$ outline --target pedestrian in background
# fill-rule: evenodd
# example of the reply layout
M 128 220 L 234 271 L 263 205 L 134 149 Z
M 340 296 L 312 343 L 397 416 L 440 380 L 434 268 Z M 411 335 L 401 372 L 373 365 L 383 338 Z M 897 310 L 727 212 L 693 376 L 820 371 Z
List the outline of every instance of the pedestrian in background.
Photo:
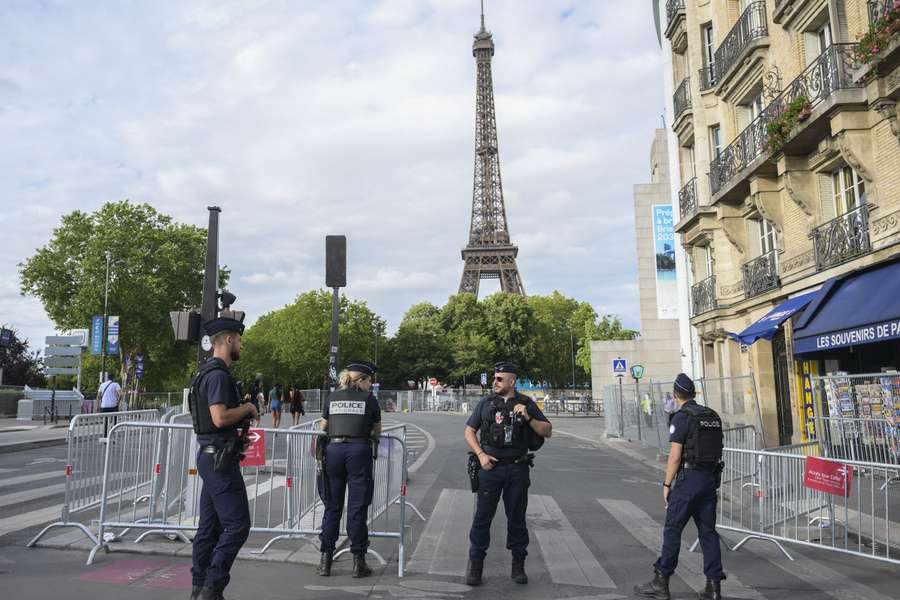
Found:
M 97 399 L 99 412 L 106 413 L 117 412 L 122 395 L 122 390 L 120 385 L 116 383 L 113 377 L 109 375 L 107 380 L 98 390 Z
M 304 401 L 304 397 L 300 389 L 296 385 L 292 387 L 290 410 L 292 417 L 292 425 L 295 426 L 299 425 L 301 421 L 301 416 L 305 414 L 305 411 L 303 405 Z
M 661 555 L 654 565 L 654 579 L 647 584 L 636 586 L 634 591 L 637 596 L 657 600 L 670 600 L 669 580 L 677 568 L 683 530 L 689 520 L 693 519 L 697 527 L 699 540 L 703 555 L 703 567 L 706 578 L 706 588 L 696 596 L 701 600 L 721 600 L 721 581 L 725 579 L 721 560 L 720 541 L 716 529 L 717 490 L 720 484 L 723 450 L 723 434 L 721 418 L 716 412 L 695 402 L 695 386 L 690 377 L 682 373 L 675 380 L 673 393 L 679 409 L 670 416 L 670 449 L 662 493 L 666 508 L 666 514 Z
M 321 425 L 327 436 L 323 487 L 327 487 L 326 502 L 319 539 L 321 555 L 317 575 L 330 576 L 344 505 L 345 491 L 349 491 L 347 502 L 347 534 L 353 559 L 352 577 L 356 578 L 369 576 L 372 572 L 366 563 L 366 555 L 369 544 L 367 521 L 368 508 L 373 499 L 374 488 L 373 469 L 381 432 L 381 411 L 377 400 L 371 391 L 376 365 L 366 361 L 351 361 L 339 375 L 339 388 L 329 395 L 323 407 Z
M 282 410 L 282 404 L 283 394 L 281 384 L 276 384 L 269 393 L 269 403 L 272 414 L 273 422 L 273 427 L 277 429 L 280 425 Z

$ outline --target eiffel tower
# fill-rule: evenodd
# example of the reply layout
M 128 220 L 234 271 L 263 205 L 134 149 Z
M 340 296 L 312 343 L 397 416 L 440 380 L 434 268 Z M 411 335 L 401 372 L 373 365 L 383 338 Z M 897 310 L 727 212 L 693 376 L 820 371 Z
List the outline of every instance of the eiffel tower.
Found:
M 494 98 L 491 69 L 494 46 L 491 33 L 485 29 L 483 0 L 481 4 L 481 29 L 474 35 L 473 52 L 477 68 L 475 157 L 474 170 L 474 187 L 469 240 L 462 252 L 464 264 L 459 293 L 474 293 L 477 297 L 481 279 L 500 279 L 501 292 L 522 295 L 526 294 L 516 263 L 518 248 L 511 243 L 507 223 L 500 170 Z

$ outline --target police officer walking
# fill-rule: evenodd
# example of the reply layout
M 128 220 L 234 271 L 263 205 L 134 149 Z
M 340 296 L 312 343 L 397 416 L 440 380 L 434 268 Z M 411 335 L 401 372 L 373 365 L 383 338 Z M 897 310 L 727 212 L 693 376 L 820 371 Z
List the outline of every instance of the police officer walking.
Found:
M 207 322 L 204 327 L 213 344 L 213 356 L 202 365 L 191 385 L 189 406 L 200 449 L 196 463 L 203 483 L 199 503 L 199 522 L 192 550 L 193 565 L 191 570 L 193 583 L 191 599 L 220 600 L 230 578 L 229 571 L 240 549 L 248 537 L 251 524 L 247 493 L 239 465 L 243 441 L 239 438 L 238 425 L 259 417 L 254 404 L 241 402 L 236 383 L 229 370 L 233 362 L 239 360 L 244 326 L 239 320 L 223 317 Z
M 538 450 L 545 438 L 551 437 L 552 426 L 542 412 L 530 398 L 516 391 L 517 365 L 507 362 L 496 363 L 492 387 L 493 395 L 481 399 L 466 424 L 465 439 L 473 454 L 477 480 L 473 479 L 473 492 L 477 486 L 476 509 L 469 535 L 470 545 L 466 584 L 474 586 L 481 585 L 484 561 L 490 542 L 490 526 L 502 496 L 507 520 L 507 547 L 512 553 L 511 578 L 517 583 L 525 585 L 528 581 L 524 566 L 529 538 L 526 523 L 528 492 L 533 455 L 528 450 Z
M 720 484 L 723 448 L 722 420 L 714 410 L 696 404 L 694 382 L 682 372 L 676 379 L 673 392 L 679 409 L 670 416 L 670 449 L 663 489 L 663 498 L 667 506 L 661 555 L 654 565 L 654 579 L 647 584 L 636 586 L 634 590 L 639 597 L 661 600 L 670 600 L 669 581 L 677 566 L 683 529 L 692 517 L 696 523 L 704 560 L 704 573 L 707 579 L 704 591 L 697 594 L 700 600 L 721 600 L 721 581 L 726 578 L 722 568 L 719 536 L 716 531 L 717 490 Z
M 369 576 L 372 572 L 366 563 L 366 553 L 369 546 L 367 519 L 368 508 L 372 501 L 374 491 L 373 462 L 381 432 L 381 412 L 377 400 L 371 392 L 376 366 L 368 361 L 351 361 L 339 375 L 339 388 L 328 396 L 322 410 L 322 428 L 327 434 L 327 446 L 324 454 L 325 504 L 320 541 L 321 558 L 317 574 L 330 577 L 332 564 L 345 498 L 345 488 L 350 489 L 347 504 L 347 533 L 350 540 L 353 559 L 352 577 L 356 578 Z

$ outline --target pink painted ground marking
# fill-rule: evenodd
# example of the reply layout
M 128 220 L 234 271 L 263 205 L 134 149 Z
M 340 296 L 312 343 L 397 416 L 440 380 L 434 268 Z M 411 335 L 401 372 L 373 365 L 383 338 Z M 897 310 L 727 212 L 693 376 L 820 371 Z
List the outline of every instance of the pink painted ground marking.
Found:
M 99 569 L 93 570 L 79 577 L 78 580 L 121 585 L 129 585 L 166 565 L 167 561 L 161 560 L 129 559 L 124 559 Z
M 189 590 L 192 586 L 192 579 L 190 571 L 191 567 L 191 563 L 180 563 L 171 565 L 155 574 L 142 583 L 143 587 L 183 590 Z

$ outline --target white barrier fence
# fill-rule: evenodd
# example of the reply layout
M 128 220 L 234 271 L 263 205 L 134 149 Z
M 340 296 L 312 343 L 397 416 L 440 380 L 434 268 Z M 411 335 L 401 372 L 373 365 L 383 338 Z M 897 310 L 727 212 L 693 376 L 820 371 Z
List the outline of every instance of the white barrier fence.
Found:
M 90 565 L 99 549 L 110 550 L 107 537 L 121 538 L 131 530 L 142 531 L 134 541 L 138 544 L 149 535 L 164 534 L 187 540 L 186 533 L 197 528 L 201 482 L 196 469 L 197 444 L 191 425 L 175 423 L 121 423 L 112 428 L 106 454 L 100 506 L 99 534 L 88 559 Z M 315 445 L 325 435 L 309 423 L 291 429 L 251 429 L 266 440 L 264 466 L 242 468 L 250 501 L 251 535 L 258 534 L 269 538 L 257 553 L 265 553 L 275 542 L 293 539 L 310 541 L 319 533 L 324 506 L 317 495 Z M 407 507 L 425 519 L 406 499 L 407 457 L 404 425 L 386 428 L 381 438 L 374 470 L 375 489 L 368 517 L 369 537 L 397 540 L 398 574 L 403 577 Z M 154 452 L 114 452 L 115 447 L 130 447 L 135 440 L 154 439 Z M 370 548 L 371 553 L 384 565 L 385 559 Z M 346 511 L 340 530 L 345 530 Z
M 800 454 L 726 448 L 724 454 L 725 465 L 718 509 L 717 528 L 745 534 L 732 550 L 738 550 L 750 540 L 764 540 L 776 544 L 787 557 L 792 558 L 782 544 L 798 544 L 900 564 L 900 524 L 890 519 L 900 508 L 900 501 L 886 484 L 893 474 L 889 466 L 875 463 L 821 459 L 836 476 L 847 478 L 841 493 L 828 493 L 806 483 L 808 457 Z
M 82 530 L 86 536 L 96 543 L 97 539 L 89 528 L 73 518 L 73 514 L 99 506 L 102 496 L 104 466 L 108 448 L 106 444 L 109 430 L 121 422 L 138 422 L 155 423 L 161 419 L 158 410 L 144 410 L 122 412 L 75 415 L 70 422 L 67 432 L 67 458 L 65 470 L 65 495 L 60 520 L 45 527 L 27 546 L 33 546 L 51 529 L 62 527 L 73 527 Z M 116 446 L 111 453 L 113 457 L 142 452 L 150 453 L 150 440 L 142 438 L 134 441 L 134 447 Z M 148 475 L 141 479 L 130 480 L 132 486 L 141 486 L 150 481 Z

